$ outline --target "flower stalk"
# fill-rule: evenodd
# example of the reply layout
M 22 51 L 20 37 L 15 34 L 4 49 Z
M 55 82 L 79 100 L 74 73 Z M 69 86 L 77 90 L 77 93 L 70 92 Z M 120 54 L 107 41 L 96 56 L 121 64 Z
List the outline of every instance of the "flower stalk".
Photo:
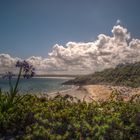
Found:
M 14 102 L 14 99 L 18 93 L 18 87 L 21 77 L 22 74 L 24 79 L 25 78 L 28 79 L 33 77 L 35 74 L 34 70 L 35 72 L 35 70 L 33 66 L 28 63 L 28 62 L 24 60 L 25 61 L 17 61 L 17 62 L 15 66 L 19 68 L 19 72 L 17 78 L 14 88 L 13 89 L 12 81 L 12 77 L 15 75 L 11 72 L 7 72 L 6 75 L 3 76 L 4 79 L 8 79 L 9 81 L 10 90 L 8 96 L 9 94 L 9 102 L 10 104 Z

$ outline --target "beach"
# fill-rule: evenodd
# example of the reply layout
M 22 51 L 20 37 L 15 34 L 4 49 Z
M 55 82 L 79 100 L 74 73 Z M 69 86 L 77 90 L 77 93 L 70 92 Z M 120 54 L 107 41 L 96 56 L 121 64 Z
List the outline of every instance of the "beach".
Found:
M 73 86 L 71 89 L 55 92 L 47 94 L 49 95 L 49 97 L 53 98 L 58 95 L 65 96 L 65 95 L 69 95 L 82 101 L 85 101 L 90 102 L 94 100 L 96 101 L 103 100 L 107 100 L 113 92 L 116 92 L 117 90 L 124 99 L 125 100 L 127 100 L 132 96 L 137 94 L 140 95 L 140 88 L 134 88 L 122 86 L 118 86 L 102 85 L 85 85 L 83 86 Z

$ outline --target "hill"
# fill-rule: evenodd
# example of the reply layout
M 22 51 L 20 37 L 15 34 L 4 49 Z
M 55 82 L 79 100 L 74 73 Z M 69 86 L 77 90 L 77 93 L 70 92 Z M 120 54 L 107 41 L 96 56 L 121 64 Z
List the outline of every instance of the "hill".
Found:
M 91 84 L 108 84 L 122 86 L 139 87 L 140 85 L 140 62 L 134 62 L 136 63 L 132 63 L 120 64 L 118 65 L 114 68 L 106 69 L 100 72 L 96 72 L 93 74 L 85 75 L 76 77 L 76 78 L 65 82 L 64 84 L 84 85 Z

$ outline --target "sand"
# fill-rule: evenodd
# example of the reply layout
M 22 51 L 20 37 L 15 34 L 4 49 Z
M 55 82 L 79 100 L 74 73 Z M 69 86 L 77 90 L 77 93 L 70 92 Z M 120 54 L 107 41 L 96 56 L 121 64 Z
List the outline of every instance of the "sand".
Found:
M 132 95 L 139 94 L 140 96 L 140 88 L 136 88 L 124 87 L 118 86 L 102 85 L 87 85 L 83 86 L 74 86 L 73 88 L 66 90 L 53 93 L 50 93 L 48 94 L 50 98 L 54 97 L 59 94 L 59 95 L 66 96 L 64 95 L 69 95 L 81 100 L 82 102 L 83 100 L 89 102 L 93 100 L 97 101 L 102 100 L 107 100 L 109 98 L 113 91 L 117 90 L 121 93 L 122 97 L 126 99 L 126 100 L 132 96 Z

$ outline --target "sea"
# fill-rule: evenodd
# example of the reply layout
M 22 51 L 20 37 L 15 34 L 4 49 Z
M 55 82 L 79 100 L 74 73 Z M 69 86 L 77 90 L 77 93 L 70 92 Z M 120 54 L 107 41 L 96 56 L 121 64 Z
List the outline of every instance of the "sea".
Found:
M 63 85 L 64 82 L 72 78 L 69 77 L 36 77 L 29 79 L 25 79 L 21 78 L 19 84 L 18 89 L 20 94 L 21 92 L 22 94 L 29 93 L 36 94 L 40 93 L 47 94 L 54 92 L 58 92 L 58 91 L 70 89 L 73 86 L 69 85 Z M 8 91 L 9 89 L 9 81 L 5 79 L 0 78 L 0 89 L 3 91 Z M 12 81 L 13 86 L 14 86 L 16 82 L 16 78 L 13 78 Z

